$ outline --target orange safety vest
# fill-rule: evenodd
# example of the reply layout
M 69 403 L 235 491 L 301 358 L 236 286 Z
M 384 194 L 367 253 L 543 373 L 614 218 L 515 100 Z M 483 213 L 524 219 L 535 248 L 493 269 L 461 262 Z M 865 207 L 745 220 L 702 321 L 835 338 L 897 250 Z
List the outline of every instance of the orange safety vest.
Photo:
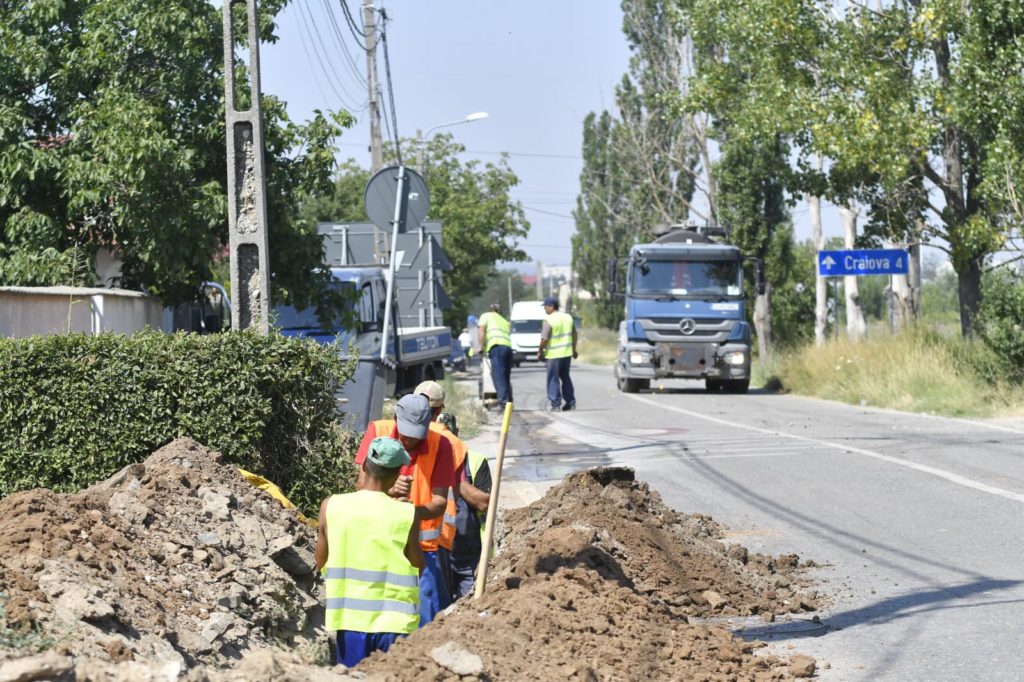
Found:
M 442 436 L 434 431 L 428 431 L 426 447 L 426 451 L 416 457 L 410 496 L 410 501 L 417 506 L 427 505 L 432 499 L 431 480 Z M 421 520 L 419 535 L 421 551 L 437 551 L 443 517 Z M 378 420 L 371 423 L 375 437 L 393 437 L 397 430 L 397 422 L 393 420 Z
M 456 533 L 456 521 L 457 507 L 453 489 L 449 488 L 446 508 L 442 518 L 443 523 L 439 540 L 439 545 L 451 551 Z M 438 422 L 430 422 L 430 430 L 447 438 L 451 446 L 454 463 L 454 471 L 457 471 L 465 458 L 468 450 L 464 442 L 444 425 Z M 455 485 L 459 486 L 459 481 L 455 480 Z

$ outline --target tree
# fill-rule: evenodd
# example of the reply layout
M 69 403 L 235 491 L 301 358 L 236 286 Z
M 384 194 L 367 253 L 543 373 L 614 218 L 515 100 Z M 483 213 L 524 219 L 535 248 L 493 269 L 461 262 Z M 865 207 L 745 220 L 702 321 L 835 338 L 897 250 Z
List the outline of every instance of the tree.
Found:
M 622 300 L 609 291 L 608 260 L 625 256 L 639 231 L 638 227 L 622 223 L 617 217 L 625 212 L 623 207 L 630 192 L 629 180 L 620 162 L 613 136 L 619 125 L 607 111 L 598 116 L 592 112 L 584 119 L 583 142 L 583 169 L 581 173 L 581 189 L 574 214 L 577 232 L 572 236 L 573 267 L 581 286 L 593 294 L 594 323 L 604 327 L 616 328 L 623 317 Z
M 689 42 L 677 23 L 674 3 L 663 0 L 627 0 L 622 3 L 624 16 L 623 29 L 633 53 L 629 70 L 616 89 L 616 112 L 589 113 L 584 122 L 582 185 L 574 214 L 577 231 L 573 238 L 573 264 L 581 285 L 595 295 L 594 310 L 597 324 L 615 328 L 623 315 L 621 302 L 607 291 L 607 265 L 610 258 L 625 258 L 632 243 L 649 240 L 655 227 L 680 223 L 693 216 L 713 224 L 717 220 L 713 211 L 693 205 L 696 191 L 714 197 L 713 181 L 701 184 L 698 167 L 708 150 L 703 128 L 695 116 L 673 116 L 672 100 L 663 98 L 664 93 L 686 90 L 690 65 Z
M 111 249 L 123 260 L 121 286 L 148 291 L 170 304 L 192 300 L 227 242 L 222 26 L 221 9 L 201 0 L 77 0 L 69 2 L 46 1 L 6 4 L 0 11 L 0 261 L 0 280 L 7 284 L 82 284 L 98 249 Z M 264 100 L 270 252 L 275 297 L 301 304 L 319 298 L 318 280 L 308 275 L 320 259 L 318 238 L 295 212 L 302 196 L 319 191 L 331 175 L 334 139 L 351 120 L 347 115 L 319 114 L 305 126 L 291 123 L 280 100 L 265 95 Z M 273 16 L 284 4 L 277 0 L 263 5 L 260 21 L 262 40 L 274 40 Z
M 504 155 L 498 163 L 459 160 L 466 150 L 448 134 L 442 134 L 426 142 L 428 164 L 426 175 L 430 197 L 429 219 L 442 222 L 443 247 L 454 269 L 445 275 L 444 285 L 452 301 L 452 308 L 445 312 L 445 323 L 454 328 L 464 327 L 471 300 L 485 290 L 494 274 L 497 262 L 526 261 L 526 255 L 518 246 L 518 240 L 528 235 L 529 226 L 520 203 L 511 199 L 510 191 L 519 181 Z M 325 194 L 308 200 L 302 213 L 312 221 L 367 221 L 363 201 L 363 191 L 370 174 L 351 160 L 344 164 Z M 411 159 L 416 140 L 403 140 L 404 159 Z M 393 157 L 386 162 L 395 163 Z

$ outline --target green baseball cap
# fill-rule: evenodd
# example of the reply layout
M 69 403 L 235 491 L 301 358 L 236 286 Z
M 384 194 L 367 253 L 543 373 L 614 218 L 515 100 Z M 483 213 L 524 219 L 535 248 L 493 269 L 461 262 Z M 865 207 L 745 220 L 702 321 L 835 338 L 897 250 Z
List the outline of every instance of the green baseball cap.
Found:
M 398 440 L 388 437 L 377 437 L 372 440 L 369 447 L 368 460 L 383 468 L 394 469 L 410 464 L 411 460 L 409 455 Z

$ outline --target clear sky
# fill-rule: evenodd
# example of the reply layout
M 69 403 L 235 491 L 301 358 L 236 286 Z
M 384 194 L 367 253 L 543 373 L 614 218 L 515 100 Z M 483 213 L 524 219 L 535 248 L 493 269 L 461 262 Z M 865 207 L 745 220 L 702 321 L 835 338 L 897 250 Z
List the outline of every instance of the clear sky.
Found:
M 398 127 L 402 138 L 481 110 L 490 114 L 488 119 L 446 128 L 476 159 L 497 161 L 497 152 L 507 151 L 520 183 L 512 195 L 525 206 L 532 232 L 522 245 L 530 257 L 551 264 L 568 264 L 571 259 L 572 212 L 579 187 L 582 122 L 587 113 L 611 106 L 615 85 L 628 68 L 629 51 L 621 30 L 621 9 L 615 0 L 525 0 L 501 3 L 482 0 L 392 0 L 383 4 L 389 16 L 388 39 Z M 368 168 L 369 125 L 366 112 L 365 57 L 349 31 L 338 0 L 296 0 L 279 16 L 279 43 L 261 46 L 263 91 L 285 99 L 292 119 L 305 120 L 315 108 L 348 108 L 360 122 L 340 139 L 341 157 L 352 157 Z M 347 0 L 356 22 L 361 21 L 361 0 Z M 382 82 L 384 65 L 382 52 L 379 61 Z M 350 52 L 353 69 L 342 47 Z

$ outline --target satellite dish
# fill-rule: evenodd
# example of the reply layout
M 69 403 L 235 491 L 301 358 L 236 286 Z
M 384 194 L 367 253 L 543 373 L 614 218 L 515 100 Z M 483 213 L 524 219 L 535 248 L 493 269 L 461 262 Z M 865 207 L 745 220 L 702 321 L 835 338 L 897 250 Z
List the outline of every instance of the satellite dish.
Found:
M 398 178 L 401 166 L 389 166 L 378 171 L 369 181 L 364 192 L 365 209 L 370 220 L 381 229 L 388 231 L 392 229 L 398 190 Z M 418 227 L 426 217 L 429 209 L 429 193 L 425 179 L 411 169 L 405 166 L 405 194 L 407 201 L 404 224 L 399 225 L 399 231 L 403 232 Z

